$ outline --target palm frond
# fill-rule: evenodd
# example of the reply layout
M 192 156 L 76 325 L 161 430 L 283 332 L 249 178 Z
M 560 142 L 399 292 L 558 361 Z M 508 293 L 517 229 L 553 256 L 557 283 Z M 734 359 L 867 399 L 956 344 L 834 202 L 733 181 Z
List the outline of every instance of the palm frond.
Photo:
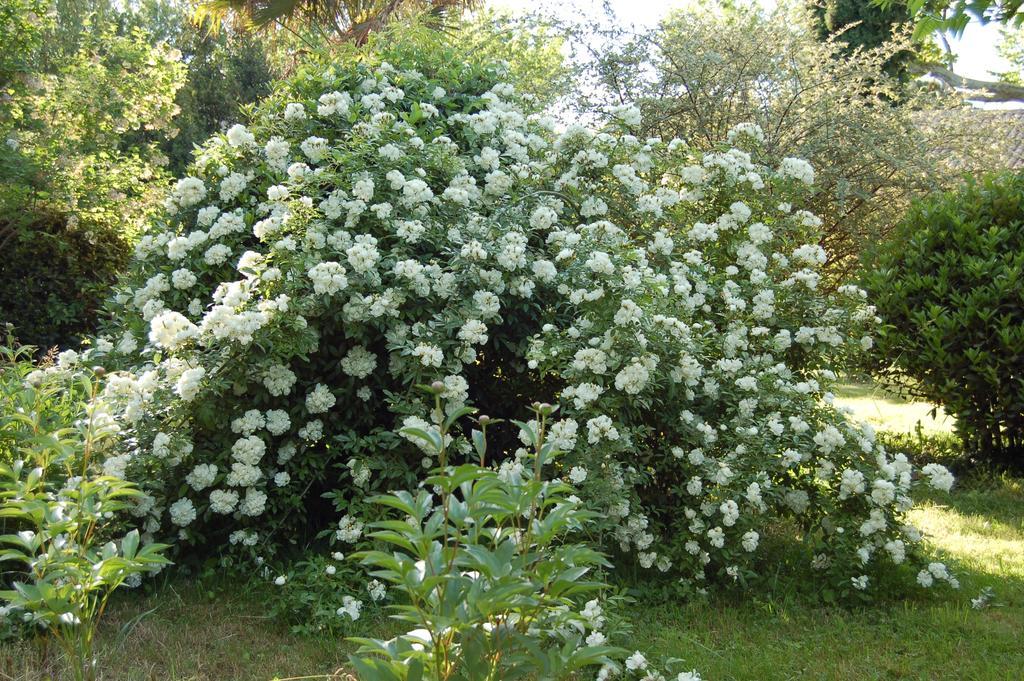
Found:
M 274 26 L 302 25 L 318 27 L 340 40 L 364 44 L 371 33 L 381 30 L 388 22 L 404 14 L 426 14 L 430 24 L 440 29 L 450 26 L 448 18 L 481 5 L 481 0 L 202 0 L 196 4 L 192 17 L 198 23 L 208 22 L 211 28 L 216 28 L 233 17 L 239 19 L 243 25 L 255 30 L 266 30 Z

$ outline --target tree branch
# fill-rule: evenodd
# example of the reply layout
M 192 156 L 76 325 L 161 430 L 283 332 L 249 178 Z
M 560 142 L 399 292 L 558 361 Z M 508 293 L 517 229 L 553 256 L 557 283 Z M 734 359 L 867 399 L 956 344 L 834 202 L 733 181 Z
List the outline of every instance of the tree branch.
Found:
M 915 75 L 930 76 L 958 90 L 966 91 L 969 99 L 988 102 L 1001 102 L 1024 101 L 1024 86 L 998 81 L 987 81 L 963 77 L 956 74 L 951 70 L 940 64 L 930 63 L 916 63 L 909 65 L 908 70 Z

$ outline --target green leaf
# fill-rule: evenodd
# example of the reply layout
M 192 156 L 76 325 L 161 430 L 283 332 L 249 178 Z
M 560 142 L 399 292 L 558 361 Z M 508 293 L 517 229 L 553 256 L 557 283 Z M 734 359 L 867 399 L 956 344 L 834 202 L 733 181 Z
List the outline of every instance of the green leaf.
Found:
M 421 440 L 428 444 L 435 454 L 440 454 L 443 448 L 441 437 L 437 430 L 431 429 L 426 431 L 422 429 L 409 427 L 411 428 L 405 428 L 400 431 L 403 435 Z
M 140 539 L 138 530 L 136 529 L 126 534 L 121 543 L 121 552 L 124 557 L 129 560 L 133 559 L 135 557 L 139 544 Z

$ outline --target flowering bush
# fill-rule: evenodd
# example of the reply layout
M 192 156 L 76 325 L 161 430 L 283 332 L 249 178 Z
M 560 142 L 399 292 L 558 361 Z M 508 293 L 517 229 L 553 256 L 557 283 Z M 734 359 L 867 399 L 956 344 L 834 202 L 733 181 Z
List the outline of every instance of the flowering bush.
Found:
M 253 585 L 265 596 L 263 600 L 269 616 L 277 621 L 286 622 L 293 633 L 304 635 L 316 635 L 350 633 L 355 622 L 376 610 L 376 604 L 388 596 L 386 588 L 377 580 L 367 581 L 364 569 L 339 551 L 329 551 L 322 554 L 312 553 L 303 560 L 290 562 L 276 569 L 264 564 L 253 580 Z
M 640 118 L 633 107 L 614 109 L 598 132 L 573 125 L 562 131 L 503 81 L 500 68 L 450 60 L 442 49 L 402 57 L 420 70 L 390 65 L 385 50 L 354 64 L 306 67 L 261 105 L 250 128 L 237 125 L 209 142 L 167 200 L 167 217 L 140 240 L 134 272 L 118 296 L 120 328 L 107 342 L 131 369 L 108 381 L 108 398 L 121 401 L 134 448 L 127 454 L 125 474 L 145 484 L 150 497 L 136 509 L 154 531 L 175 531 L 185 544 L 226 542 L 264 552 L 326 526 L 326 493 L 343 517 L 335 534 L 344 544 L 359 541 L 365 523 L 379 516 L 365 501 L 374 492 L 410 485 L 436 461 L 425 443 L 391 431 L 426 426 L 430 408 L 412 386 L 442 380 L 449 410 L 470 403 L 499 414 L 509 398 L 557 400 L 563 416 L 549 430 L 553 445 L 564 452 L 564 476 L 600 517 L 607 544 L 694 587 L 710 576 L 739 581 L 752 574 L 764 526 L 783 516 L 802 527 L 813 564 L 850 589 L 867 589 L 872 573 L 913 557 L 920 534 L 904 521 L 916 475 L 904 457 L 887 455 L 868 426 L 854 424 L 829 404 L 833 370 L 847 358 L 870 349 L 874 313 L 854 286 L 827 295 L 817 289 L 824 252 L 816 244 L 819 218 L 797 207 L 815 172 L 799 158 L 766 168 L 747 152 L 761 135 L 757 126 L 741 126 L 717 150 L 696 154 L 677 140 L 639 139 L 628 133 Z M 495 432 L 499 460 L 515 456 L 517 432 Z M 933 484 L 948 488 L 951 478 L 937 467 L 924 472 Z

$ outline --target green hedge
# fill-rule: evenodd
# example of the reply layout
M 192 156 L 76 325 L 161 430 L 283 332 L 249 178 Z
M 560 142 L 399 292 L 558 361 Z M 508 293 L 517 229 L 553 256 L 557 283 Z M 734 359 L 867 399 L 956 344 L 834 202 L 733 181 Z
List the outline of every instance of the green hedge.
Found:
M 968 448 L 994 461 L 1020 463 L 1024 437 L 1024 201 L 1024 174 L 1005 173 L 968 181 L 960 190 L 934 196 L 915 205 L 889 241 L 870 255 L 865 282 L 886 324 L 880 343 L 889 364 L 879 372 L 890 379 L 911 378 L 914 391 L 939 404 L 958 419 L 958 426 Z
M 96 330 L 98 315 L 118 274 L 129 260 L 131 246 L 126 235 L 115 230 L 88 232 L 68 225 L 65 216 L 44 214 L 32 215 L 27 224 L 9 224 L 0 214 L 0 232 L 9 232 L 0 259 L 0 281 L 7 282 L 0 290 L 0 321 L 14 324 L 19 338 L 43 351 L 55 346 L 76 346 L 80 337 Z

